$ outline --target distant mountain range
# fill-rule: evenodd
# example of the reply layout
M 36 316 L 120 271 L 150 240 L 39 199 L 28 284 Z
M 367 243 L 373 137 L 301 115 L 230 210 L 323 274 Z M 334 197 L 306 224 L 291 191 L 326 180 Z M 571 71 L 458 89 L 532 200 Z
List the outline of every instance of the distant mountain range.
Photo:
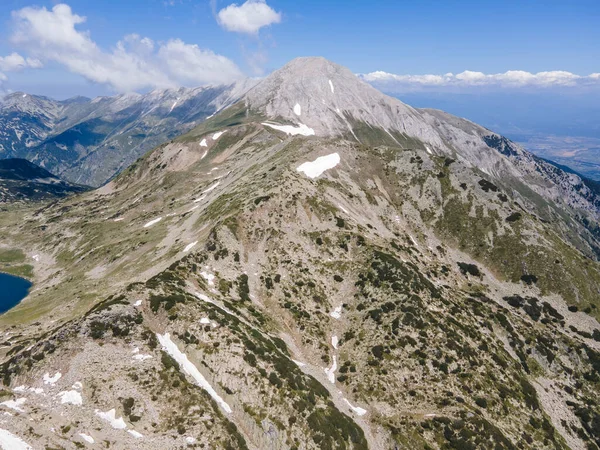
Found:
M 189 130 L 213 114 L 238 100 L 256 82 L 250 79 L 232 85 L 211 87 L 156 90 L 146 94 L 129 94 L 91 99 L 78 97 L 59 102 L 49 98 L 21 93 L 13 93 L 0 100 L 0 158 L 24 158 L 73 183 L 98 186 L 104 183 L 149 150 Z
M 46 170 L 24 159 L 11 158 L 9 159 L 0 160 L 0 203 L 11 203 L 19 201 L 34 201 L 61 198 L 76 193 L 80 193 L 90 188 L 66 182 L 60 179 Z
M 520 90 L 505 91 L 501 93 L 474 90 L 470 93 L 412 92 L 406 93 L 390 92 L 391 87 L 374 81 L 373 85 L 413 106 L 441 109 L 455 115 L 466 118 L 504 135 L 537 155 L 568 167 L 594 180 L 600 180 L 600 94 L 595 91 L 588 92 L 552 91 L 531 92 Z
M 212 115 L 239 100 L 259 80 L 246 80 L 232 85 L 190 89 L 189 88 L 158 90 L 145 94 L 127 94 L 92 99 L 77 97 L 62 101 L 18 92 L 0 99 L 0 158 L 25 158 L 69 181 L 98 187 L 124 169 L 147 151 L 188 131 Z M 390 92 L 412 106 L 440 109 L 469 119 L 499 132 L 522 145 L 539 156 L 570 168 L 594 180 L 600 180 L 600 133 L 595 119 L 600 111 L 597 97 L 560 95 L 556 98 L 539 94 L 515 93 L 508 96 L 491 93 L 463 94 L 417 92 L 401 94 Z M 374 86 L 386 92 L 390 87 L 373 82 Z

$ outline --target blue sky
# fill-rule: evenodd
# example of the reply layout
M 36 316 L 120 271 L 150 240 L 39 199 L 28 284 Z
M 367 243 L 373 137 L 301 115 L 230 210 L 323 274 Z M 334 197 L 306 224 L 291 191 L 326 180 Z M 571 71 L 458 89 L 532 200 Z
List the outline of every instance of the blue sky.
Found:
M 48 55 L 57 33 L 57 29 L 43 29 L 45 19 L 36 25 L 29 22 L 33 16 L 17 19 L 12 12 L 34 7 L 29 12 L 45 8 L 50 12 L 59 1 L 3 0 L 0 4 L 0 57 L 15 53 L 32 62 L 16 67 L 5 61 L 0 90 L 20 90 L 60 97 L 78 94 L 91 95 L 128 90 L 142 90 L 174 84 L 193 85 L 215 83 L 220 72 L 228 80 L 244 75 L 254 76 L 271 71 L 297 56 L 320 55 L 346 66 L 357 73 L 384 72 L 397 75 L 458 74 L 469 71 L 493 74 L 515 71 L 531 72 L 563 71 L 582 76 L 600 72 L 600 1 L 573 1 L 332 1 L 312 0 L 298 1 L 269 0 L 262 11 L 269 15 L 272 24 L 258 27 L 257 32 L 228 28 L 218 14 L 234 2 L 227 0 L 105 0 L 100 1 L 72 0 L 64 2 L 70 7 L 70 17 L 85 16 L 86 20 L 75 23 L 72 28 L 88 38 L 79 49 L 61 48 L 54 57 Z M 132 74 L 133 68 L 112 81 L 97 73 L 114 72 L 114 48 L 130 34 L 138 34 L 138 39 L 130 44 L 126 58 L 151 73 L 145 80 L 136 79 L 126 83 L 120 83 Z M 193 58 L 188 67 L 198 73 L 208 64 L 214 72 L 197 74 L 172 71 L 166 75 L 160 71 L 165 64 L 186 66 L 187 58 Z M 155 55 L 146 55 L 138 61 L 142 38 L 152 39 Z M 437 81 L 433 88 L 443 90 L 449 83 L 459 90 L 471 89 L 453 79 Z M 98 55 L 86 68 L 74 67 L 90 53 L 90 45 Z M 27 29 L 21 39 L 15 38 L 15 29 L 19 26 L 37 27 L 36 34 Z M 71 60 L 64 59 L 71 50 L 75 51 Z M 39 45 L 39 41 L 47 38 L 46 47 Z M 399 83 L 398 79 L 386 79 L 390 84 Z M 415 82 L 402 79 L 402 86 Z M 484 84 L 504 82 L 489 79 Z M 194 44 L 200 52 L 191 51 Z

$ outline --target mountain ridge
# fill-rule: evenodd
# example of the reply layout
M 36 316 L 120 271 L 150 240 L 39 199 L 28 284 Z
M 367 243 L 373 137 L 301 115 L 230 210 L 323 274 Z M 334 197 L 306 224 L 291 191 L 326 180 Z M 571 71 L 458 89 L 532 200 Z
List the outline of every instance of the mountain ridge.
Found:
M 420 123 L 415 136 L 375 125 L 388 111 L 384 97 L 360 89 L 347 96 L 342 79 L 326 73 L 300 95 L 297 87 L 303 76 L 282 84 L 273 103 L 255 100 L 261 92 L 272 93 L 275 78 L 185 134 L 150 151 L 103 187 L 50 205 L 11 208 L 0 221 L 4 247 L 32 265 L 35 283 L 29 297 L 0 318 L 5 343 L 0 350 L 0 373 L 7 399 L 1 408 L 12 409 L 3 426 L 30 445 L 73 448 L 105 440 L 113 448 L 153 449 L 188 447 L 319 449 L 588 449 L 600 444 L 597 392 L 600 355 L 600 264 L 592 258 L 596 237 L 577 224 L 578 214 L 593 222 L 598 209 L 572 176 L 553 171 L 511 142 L 476 125 L 448 115 L 408 109 L 412 125 Z M 348 113 L 323 108 L 319 92 L 328 90 Z M 430 136 L 444 145 L 436 146 L 418 136 Z M 31 420 L 48 425 L 31 431 Z M 329 115 L 318 124 L 320 111 Z
M 231 85 L 211 87 L 154 90 L 145 94 L 121 94 L 114 97 L 98 97 L 91 99 L 80 97 L 59 101 L 45 97 L 19 93 L 14 93 L 0 100 L 0 157 L 23 157 L 73 182 L 99 186 L 153 147 L 189 130 L 210 115 L 237 100 L 256 81 L 249 79 Z
M 12 158 L 10 159 L 0 159 L 0 203 L 4 204 L 18 202 L 37 202 L 57 199 L 61 198 L 88 190 L 88 187 L 65 182 L 46 170 L 24 159 Z

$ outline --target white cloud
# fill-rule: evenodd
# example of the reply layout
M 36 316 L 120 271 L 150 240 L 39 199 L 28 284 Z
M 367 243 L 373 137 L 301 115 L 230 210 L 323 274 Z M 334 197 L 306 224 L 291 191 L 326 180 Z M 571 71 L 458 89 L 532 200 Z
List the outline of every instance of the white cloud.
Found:
M 362 79 L 382 89 L 392 92 L 400 92 L 419 88 L 488 86 L 493 87 L 511 87 L 515 88 L 528 87 L 542 88 L 559 87 L 570 87 L 590 85 L 600 85 L 600 74 L 596 73 L 586 76 L 581 76 L 565 71 L 550 71 L 534 73 L 514 70 L 496 74 L 488 74 L 472 71 L 465 71 L 458 74 L 449 73 L 442 75 L 398 75 L 380 71 L 359 75 Z
M 267 5 L 266 0 L 248 0 L 240 6 L 236 4 L 232 4 L 220 10 L 217 15 L 218 21 L 221 26 L 229 31 L 250 34 L 255 34 L 262 28 L 272 24 L 281 22 L 281 13 L 277 12 Z
M 27 68 L 35 68 L 33 69 L 41 68 L 43 65 L 40 60 L 33 58 L 25 58 L 17 53 L 13 52 L 13 53 L 5 57 L 0 57 L 0 70 L 7 71 L 18 71 Z
M 94 82 L 108 85 L 120 92 L 138 90 L 146 88 L 162 88 L 186 85 L 194 86 L 232 82 L 244 77 L 239 68 L 228 58 L 177 39 L 172 39 L 156 45 L 151 39 L 133 34 L 126 36 L 109 51 L 103 50 L 92 40 L 89 31 L 80 31 L 76 27 L 84 23 L 86 18 L 73 13 L 69 5 L 59 4 L 50 9 L 33 7 L 28 7 L 13 12 L 14 31 L 10 39 L 13 44 L 35 58 L 25 60 L 43 62 L 52 61 L 64 65 L 69 71 L 81 75 Z

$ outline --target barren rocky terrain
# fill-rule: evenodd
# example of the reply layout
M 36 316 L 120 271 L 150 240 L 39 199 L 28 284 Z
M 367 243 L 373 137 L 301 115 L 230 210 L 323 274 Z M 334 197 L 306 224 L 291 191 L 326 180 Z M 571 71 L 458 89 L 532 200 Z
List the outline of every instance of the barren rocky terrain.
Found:
M 26 448 L 176 449 L 181 448 L 278 449 L 597 449 L 600 444 L 600 307 L 596 192 L 575 174 L 566 173 L 489 130 L 439 111 L 414 109 L 376 91 L 343 68 L 320 58 L 297 59 L 261 82 L 240 101 L 185 134 L 147 154 L 102 188 L 50 204 L 8 206 L 0 216 L 0 270 L 29 270 L 35 288 L 21 304 L 0 317 L 1 435 Z

